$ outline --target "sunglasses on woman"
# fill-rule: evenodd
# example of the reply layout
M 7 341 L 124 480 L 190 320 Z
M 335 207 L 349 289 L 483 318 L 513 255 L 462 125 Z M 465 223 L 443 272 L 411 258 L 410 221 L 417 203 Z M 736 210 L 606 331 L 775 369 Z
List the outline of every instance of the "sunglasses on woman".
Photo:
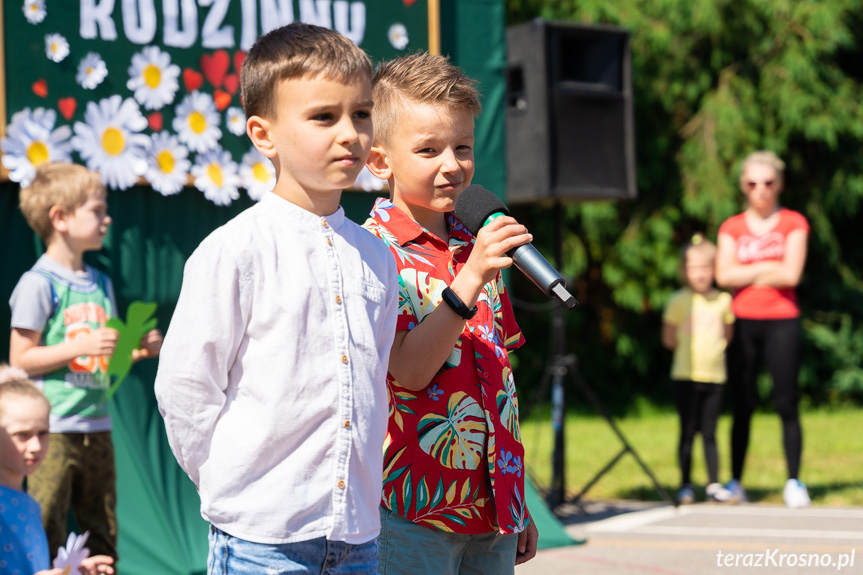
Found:
M 772 189 L 775 184 L 775 180 L 767 180 L 762 182 L 750 181 L 745 181 L 744 184 L 747 190 L 753 190 L 759 185 L 764 185 L 764 187 L 768 189 Z

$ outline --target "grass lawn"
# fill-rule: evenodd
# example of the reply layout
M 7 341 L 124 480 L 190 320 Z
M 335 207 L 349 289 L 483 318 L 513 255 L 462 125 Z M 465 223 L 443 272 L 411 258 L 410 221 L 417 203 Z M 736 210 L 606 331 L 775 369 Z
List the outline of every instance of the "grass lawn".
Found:
M 807 484 L 813 505 L 836 506 L 863 506 L 863 408 L 845 408 L 833 410 L 809 410 L 801 413 L 804 444 L 800 479 Z M 568 498 L 574 496 L 622 449 L 622 445 L 606 420 L 596 415 L 570 414 L 565 419 L 565 474 Z M 679 486 L 680 477 L 676 457 L 678 426 L 676 411 L 641 410 L 651 412 L 614 420 L 618 428 L 672 497 Z M 780 421 L 776 413 L 757 413 L 753 418 L 749 449 L 742 482 L 751 501 L 782 504 L 782 488 L 787 477 L 782 447 Z M 585 499 L 622 499 L 661 500 L 649 478 L 630 453 L 626 453 L 585 495 Z M 537 409 L 533 418 L 521 422 L 522 439 L 525 445 L 527 470 L 540 490 L 546 489 L 550 483 L 553 434 L 547 415 L 542 416 Z M 730 479 L 730 415 L 722 415 L 717 430 L 721 482 Z M 698 499 L 703 501 L 703 487 L 707 480 L 701 441 L 697 435 L 693 450 L 692 478 Z

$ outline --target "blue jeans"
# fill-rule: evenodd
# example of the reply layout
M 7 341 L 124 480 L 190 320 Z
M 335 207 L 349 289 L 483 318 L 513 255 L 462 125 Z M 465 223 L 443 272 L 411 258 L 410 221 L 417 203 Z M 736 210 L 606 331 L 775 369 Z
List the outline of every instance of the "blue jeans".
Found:
M 260 544 L 237 538 L 211 526 L 209 534 L 208 575 L 378 575 L 378 549 L 376 540 L 357 545 L 328 540 L 324 537 L 295 543 L 281 544 Z
M 518 534 L 502 535 L 496 532 L 480 534 L 469 534 L 449 533 L 414 523 L 380 506 L 381 530 L 378 540 L 380 551 L 380 575 L 513 575 L 517 549 Z

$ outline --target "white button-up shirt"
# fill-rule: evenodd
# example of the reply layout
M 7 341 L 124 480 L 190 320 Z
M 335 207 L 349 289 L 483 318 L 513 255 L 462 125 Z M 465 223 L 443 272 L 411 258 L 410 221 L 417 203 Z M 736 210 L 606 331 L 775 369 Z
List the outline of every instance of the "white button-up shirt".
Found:
M 187 261 L 180 297 L 161 351 L 155 390 L 171 447 L 180 465 L 199 488 L 202 516 L 216 527 L 236 537 L 259 543 L 290 543 L 323 536 L 350 543 L 364 543 L 379 535 L 378 507 L 382 484 L 382 450 L 387 424 L 386 372 L 395 330 L 398 291 L 396 264 L 381 240 L 346 218 L 342 208 L 323 219 L 269 192 L 259 204 L 247 210 L 206 238 Z

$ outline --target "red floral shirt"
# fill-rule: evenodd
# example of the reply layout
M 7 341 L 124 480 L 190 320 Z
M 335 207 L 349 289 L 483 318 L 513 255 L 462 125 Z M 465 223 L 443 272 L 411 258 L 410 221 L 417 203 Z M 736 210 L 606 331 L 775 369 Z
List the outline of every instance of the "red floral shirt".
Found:
M 389 406 L 388 432 L 384 448 L 384 479 L 382 505 L 416 523 L 444 531 L 471 534 L 492 532 L 515 533 L 525 529 L 527 512 L 524 497 L 524 450 L 520 440 L 517 396 L 507 350 L 518 347 L 524 343 L 500 274 L 485 286 L 477 302 L 478 312 L 467 324 L 448 359 L 426 388 L 415 393 L 402 387 L 388 374 Z M 411 330 L 440 304 L 442 292 L 466 263 L 473 246 L 473 237 L 452 214 L 445 214 L 450 231 L 448 244 L 415 222 L 387 199 L 380 198 L 363 226 L 382 239 L 394 254 L 399 272 L 399 312 L 396 330 Z

